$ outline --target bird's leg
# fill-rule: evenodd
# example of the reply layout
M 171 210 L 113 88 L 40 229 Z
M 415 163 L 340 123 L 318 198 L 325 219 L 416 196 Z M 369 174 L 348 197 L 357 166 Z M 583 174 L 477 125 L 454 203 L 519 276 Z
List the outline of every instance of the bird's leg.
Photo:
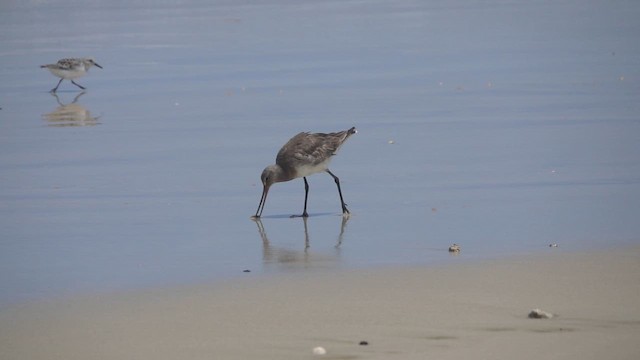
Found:
M 305 197 L 303 213 L 300 215 L 293 215 L 290 217 L 301 217 L 306 218 L 309 216 L 307 212 L 307 202 L 308 198 L 309 186 L 306 177 L 303 177 L 304 182 L 305 186 Z
M 49 92 L 54 93 L 57 91 L 57 90 L 59 86 L 63 80 L 63 78 L 61 78 L 55 88 L 54 88 Z
M 342 194 L 340 185 L 339 178 L 333 174 L 330 170 L 327 169 L 326 172 L 332 176 L 336 184 L 338 189 L 341 202 L 341 206 L 342 208 L 343 214 L 348 214 L 351 212 L 349 212 L 343 199 L 343 195 Z
M 307 202 L 308 198 L 309 186 L 306 177 L 303 177 L 304 182 L 305 186 L 305 196 L 304 207 L 302 217 L 306 217 L 305 218 L 309 216 L 307 212 Z
M 86 88 L 76 83 L 72 80 L 71 81 L 72 83 L 82 89 L 85 90 Z

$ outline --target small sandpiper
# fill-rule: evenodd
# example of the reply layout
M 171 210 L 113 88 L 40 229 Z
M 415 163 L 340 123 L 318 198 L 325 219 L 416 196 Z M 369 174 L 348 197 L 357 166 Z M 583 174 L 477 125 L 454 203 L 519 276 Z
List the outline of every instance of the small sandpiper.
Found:
M 266 167 L 262 173 L 261 178 L 263 185 L 263 191 L 258 209 L 252 219 L 260 218 L 265 205 L 269 189 L 275 183 L 289 181 L 299 177 L 303 177 L 305 188 L 305 199 L 303 212 L 299 217 L 308 217 L 307 206 L 309 187 L 306 177 L 322 171 L 327 172 L 334 180 L 337 186 L 340 198 L 343 216 L 350 216 L 343 198 L 339 180 L 328 168 L 331 158 L 351 135 L 357 133 L 356 129 L 353 127 L 347 130 L 333 133 L 315 133 L 301 132 L 290 139 L 280 150 L 277 155 L 275 164 Z
M 41 68 L 46 68 L 54 75 L 60 78 L 60 80 L 56 86 L 49 92 L 55 93 L 63 80 L 70 80 L 75 85 L 84 90 L 85 88 L 72 80 L 86 75 L 87 71 L 94 65 L 102 69 L 102 66 L 96 63 L 93 58 L 66 58 L 60 60 L 54 64 L 41 65 Z

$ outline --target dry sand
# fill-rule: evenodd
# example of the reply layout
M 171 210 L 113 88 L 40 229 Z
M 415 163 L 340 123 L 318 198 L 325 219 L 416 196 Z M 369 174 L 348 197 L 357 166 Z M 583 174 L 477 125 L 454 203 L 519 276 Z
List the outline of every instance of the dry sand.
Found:
M 439 267 L 345 271 L 317 274 L 280 275 L 273 277 L 250 274 L 246 277 L 211 286 L 189 287 L 103 296 L 75 298 L 70 300 L 20 305 L 0 312 L 0 359 L 83 359 L 468 359 L 640 359 L 640 247 L 622 250 L 588 253 L 567 253 L 560 249 L 551 249 L 546 254 L 473 264 L 461 263 Z M 551 319 L 530 319 L 526 316 L 532 308 L 538 308 L 558 315 Z M 326 348 L 326 355 L 313 355 L 312 349 L 318 346 Z

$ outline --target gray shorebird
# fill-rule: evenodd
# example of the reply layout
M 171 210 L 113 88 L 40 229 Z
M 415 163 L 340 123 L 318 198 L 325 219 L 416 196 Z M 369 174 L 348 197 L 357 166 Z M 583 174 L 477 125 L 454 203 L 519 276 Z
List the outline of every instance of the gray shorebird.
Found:
M 301 132 L 290 139 L 280 150 L 277 155 L 275 164 L 267 166 L 263 171 L 261 175 L 263 190 L 260 202 L 254 218 L 260 218 L 265 205 L 269 189 L 275 183 L 288 181 L 302 177 L 305 185 L 305 197 L 303 214 L 291 216 L 308 217 L 307 206 L 309 187 L 306 177 L 315 173 L 324 171 L 332 176 L 337 186 L 340 198 L 343 216 L 348 216 L 349 212 L 344 201 L 339 180 L 328 168 L 332 156 L 336 154 L 343 143 L 352 135 L 358 132 L 353 127 L 347 130 L 333 133 L 315 133 Z
M 63 80 L 70 80 L 75 85 L 84 90 L 86 88 L 73 81 L 85 75 L 92 66 L 96 66 L 102 69 L 102 66 L 96 63 L 93 58 L 68 58 L 59 60 L 56 64 L 52 64 L 42 65 L 39 67 L 48 69 L 53 75 L 60 78 L 60 80 L 56 86 L 49 92 L 55 93 Z

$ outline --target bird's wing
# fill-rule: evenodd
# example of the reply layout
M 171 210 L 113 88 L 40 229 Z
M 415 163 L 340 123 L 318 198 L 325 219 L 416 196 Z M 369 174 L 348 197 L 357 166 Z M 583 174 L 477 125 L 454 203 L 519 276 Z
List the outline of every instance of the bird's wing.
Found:
M 58 68 L 62 70 L 70 70 L 76 66 L 77 66 L 78 62 L 76 59 L 62 59 L 57 62 L 57 64 Z
M 312 166 L 317 165 L 325 161 L 336 153 L 338 149 L 344 140 L 341 136 L 336 137 L 334 132 L 330 134 L 318 133 L 310 134 L 303 131 L 292 138 L 282 147 L 277 156 L 276 161 L 277 164 L 284 164 L 292 162 L 301 162 Z

